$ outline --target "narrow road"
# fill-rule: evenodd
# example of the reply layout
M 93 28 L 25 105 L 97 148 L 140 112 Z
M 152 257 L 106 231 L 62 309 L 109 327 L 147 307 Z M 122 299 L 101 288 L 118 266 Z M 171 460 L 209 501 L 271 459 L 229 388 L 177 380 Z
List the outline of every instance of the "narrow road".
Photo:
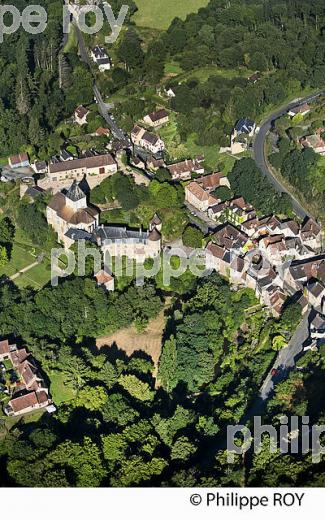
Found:
M 217 224 L 214 220 L 210 219 L 206 212 L 204 212 L 200 211 L 189 203 L 186 200 L 184 204 L 189 211 L 189 218 L 194 221 L 192 222 L 195 224 L 200 227 L 203 232 L 203 233 L 207 234 L 210 230 L 214 230 L 220 226 L 220 224 Z M 202 224 L 196 221 L 198 220 L 194 219 L 191 219 L 192 214 L 193 215 L 199 219 L 202 223 Z
M 108 111 L 106 105 L 95 81 L 94 82 L 93 89 L 95 98 L 99 107 L 99 111 L 106 122 L 110 128 L 114 136 L 115 137 L 120 140 L 125 140 L 127 146 L 131 144 L 128 137 L 126 135 L 119 127 Z M 78 41 L 81 61 L 90 67 L 91 64 L 89 56 L 82 33 L 76 23 L 74 23 L 76 29 L 76 33 Z
M 258 167 L 268 179 L 279 193 L 285 193 L 290 196 L 294 210 L 300 218 L 304 218 L 310 215 L 307 209 L 303 207 L 293 194 L 287 190 L 285 186 L 274 176 L 268 165 L 265 155 L 265 144 L 266 138 L 274 122 L 279 118 L 286 114 L 289 110 L 310 102 L 314 101 L 321 95 L 325 93 L 325 89 L 315 94 L 294 101 L 285 107 L 283 107 L 272 114 L 261 124 L 259 133 L 256 136 L 253 146 L 253 157 Z
M 266 400 L 273 389 L 275 384 L 283 379 L 288 371 L 295 366 L 297 356 L 303 351 L 303 345 L 309 336 L 309 328 L 308 323 L 309 317 L 309 313 L 307 313 L 295 331 L 287 347 L 280 350 L 273 366 L 266 378 L 260 390 L 260 395 L 263 400 Z M 275 376 L 271 375 L 273 370 L 277 370 L 278 374 Z
M 310 313 L 306 313 L 292 337 L 287 347 L 280 350 L 273 365 L 266 376 L 258 394 L 253 402 L 240 421 L 240 424 L 246 424 L 248 420 L 263 414 L 267 401 L 271 396 L 276 384 L 286 379 L 291 369 L 295 367 L 297 359 L 300 353 L 302 353 L 304 343 L 309 336 L 309 321 Z M 273 375 L 273 370 L 277 370 L 277 374 Z

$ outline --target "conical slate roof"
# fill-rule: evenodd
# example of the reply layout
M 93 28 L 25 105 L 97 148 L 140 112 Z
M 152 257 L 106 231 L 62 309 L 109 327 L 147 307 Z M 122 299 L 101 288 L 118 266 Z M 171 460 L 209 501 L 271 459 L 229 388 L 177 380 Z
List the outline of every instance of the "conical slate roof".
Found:
M 154 229 L 150 232 L 148 237 L 150 241 L 157 241 L 161 240 L 161 236 L 159 232 L 154 228 Z
M 151 224 L 155 225 L 159 225 L 163 222 L 161 220 L 157 214 L 158 213 L 155 213 L 151 221 Z
M 66 197 L 67 197 L 74 202 L 76 202 L 86 197 L 84 193 L 79 186 L 76 180 L 72 183 L 72 184 L 68 191 L 67 190 Z

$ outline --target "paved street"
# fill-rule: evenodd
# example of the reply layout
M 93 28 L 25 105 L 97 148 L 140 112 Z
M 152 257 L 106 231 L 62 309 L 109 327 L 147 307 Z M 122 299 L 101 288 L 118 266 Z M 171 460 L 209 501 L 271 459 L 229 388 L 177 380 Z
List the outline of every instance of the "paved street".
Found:
M 265 402 L 277 381 L 281 381 L 289 370 L 295 366 L 297 356 L 302 352 L 304 342 L 309 336 L 308 324 L 309 312 L 304 317 L 294 334 L 287 347 L 282 349 L 279 353 L 273 366 L 266 378 L 260 390 L 260 396 Z M 272 370 L 278 370 L 278 375 L 272 377 Z
M 196 218 L 193 218 L 193 223 L 200 227 L 201 229 L 204 233 L 208 233 L 209 230 L 213 230 L 217 228 L 219 224 L 217 224 L 214 220 L 210 219 L 207 213 L 200 211 L 196 208 L 187 202 L 185 200 L 185 205 L 189 211 L 190 212 L 189 216 L 190 220 L 193 212 L 194 214 L 193 216 L 198 218 L 202 223 L 202 224 L 198 222 Z
M 304 342 L 309 336 L 308 324 L 309 314 L 308 312 L 304 317 L 294 334 L 287 347 L 283 349 L 279 352 L 273 365 L 266 377 L 262 385 L 258 394 L 250 407 L 241 419 L 239 424 L 246 424 L 248 420 L 263 414 L 265 409 L 267 399 L 271 396 L 274 386 L 281 381 L 286 379 L 291 369 L 295 367 L 297 358 L 302 351 Z M 279 372 L 274 377 L 271 372 L 275 369 Z
M 279 193 L 286 193 L 291 197 L 292 201 L 293 207 L 298 216 L 302 218 L 309 215 L 308 210 L 302 206 L 298 200 L 283 186 L 270 170 L 267 163 L 265 155 L 265 141 L 268 133 L 271 129 L 273 122 L 277 119 L 286 114 L 289 110 L 306 103 L 314 101 L 320 95 L 325 93 L 325 91 L 322 91 L 317 94 L 308 96 L 302 99 L 296 100 L 285 107 L 282 108 L 270 115 L 266 121 L 261 125 L 259 133 L 256 136 L 253 146 L 253 156 L 256 163 L 259 168 L 272 184 Z
M 113 134 L 117 139 L 121 140 L 125 140 L 127 145 L 129 144 L 129 139 L 124 133 L 118 126 L 109 113 L 98 88 L 95 82 L 94 84 L 94 95 L 98 104 L 100 113 L 103 117 L 110 128 Z
M 1 171 L 1 177 L 5 180 L 9 182 L 10 181 L 15 181 L 25 179 L 30 179 L 33 183 L 33 178 L 34 172 L 30 167 L 26 167 L 22 168 L 12 169 L 8 166 L 4 166 Z

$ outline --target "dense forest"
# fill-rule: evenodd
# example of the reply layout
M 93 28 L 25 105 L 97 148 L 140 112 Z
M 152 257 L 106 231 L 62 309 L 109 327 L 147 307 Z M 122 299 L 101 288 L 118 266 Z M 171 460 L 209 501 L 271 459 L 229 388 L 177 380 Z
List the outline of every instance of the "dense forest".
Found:
M 73 398 L 60 405 L 55 415 L 44 414 L 36 423 L 22 421 L 9 431 L 0 445 L 1 484 L 24 486 L 126 486 L 149 485 L 177 486 L 244 485 L 323 485 L 322 465 L 312 465 L 308 456 L 298 459 L 277 453 L 267 454 L 265 440 L 259 454 L 247 457 L 236 456 L 234 463 L 226 463 L 225 430 L 228 424 L 240 422 L 254 400 L 254 396 L 276 352 L 279 338 L 290 335 L 301 317 L 297 306 L 288 306 L 280 320 L 268 319 L 257 304 L 251 290 L 231 291 L 229 285 L 216 274 L 201 282 L 185 297 L 176 300 L 169 310 L 163 349 L 158 371 L 158 386 L 153 376 L 153 362 L 146 354 L 136 351 L 130 358 L 117 348 L 95 349 L 94 337 L 106 327 L 122 327 L 136 315 L 145 319 L 151 318 L 161 310 L 163 296 L 152 284 L 142 288 L 129 287 L 109 296 L 89 279 L 64 280 L 57 288 L 45 288 L 37 293 L 15 289 L 6 284 L 1 284 L 0 299 L 1 311 L 0 330 L 2 335 L 17 333 L 39 361 L 45 374 L 53 378 L 60 375 L 73 391 Z M 286 382 L 278 385 L 274 397 L 269 401 L 266 418 L 278 426 L 278 413 L 310 414 L 313 421 L 319 421 L 324 407 L 315 406 L 314 393 L 323 376 L 323 361 L 320 353 L 310 354 L 303 364 L 314 364 L 313 374 L 294 371 Z
M 322 131 L 325 125 L 325 105 L 324 98 L 321 98 L 312 111 L 308 114 L 306 118 L 298 117 L 292 119 L 287 116 L 278 119 L 275 124 L 274 131 L 278 137 L 276 149 L 269 155 L 269 160 L 273 167 L 280 172 L 283 178 L 290 183 L 291 186 L 303 195 L 307 204 L 311 204 L 315 215 L 321 220 L 323 220 L 325 210 L 324 157 L 316 152 L 311 148 L 302 148 L 300 140 L 307 135 L 319 135 L 319 139 L 325 136 Z
M 81 64 L 76 54 L 70 53 L 63 53 L 62 10 L 62 1 L 54 2 L 50 0 L 40 0 L 39 4 L 45 8 L 48 14 L 47 28 L 43 33 L 35 35 L 30 34 L 21 29 L 9 36 L 5 36 L 4 42 L 0 47 L 0 136 L 1 144 L 0 157 L 21 151 L 37 152 L 40 157 L 47 157 L 59 150 L 60 142 L 60 136 L 54 132 L 57 126 L 63 119 L 70 117 L 76 107 L 81 103 L 90 103 L 92 99 L 92 80 L 90 72 Z M 16 0 L 12 3 L 22 12 L 29 2 L 22 0 Z

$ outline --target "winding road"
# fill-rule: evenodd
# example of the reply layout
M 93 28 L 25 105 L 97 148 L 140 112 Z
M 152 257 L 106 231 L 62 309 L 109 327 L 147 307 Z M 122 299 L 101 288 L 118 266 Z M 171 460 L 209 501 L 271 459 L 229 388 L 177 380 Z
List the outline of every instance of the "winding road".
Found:
M 265 143 L 267 135 L 271 129 L 274 121 L 286 114 L 289 110 L 313 101 L 323 94 L 325 94 L 325 90 L 323 90 L 304 98 L 300 98 L 295 100 L 285 107 L 283 107 L 270 115 L 261 125 L 258 134 L 257 134 L 253 144 L 253 157 L 257 166 L 268 179 L 279 193 L 285 193 L 290 196 L 294 210 L 300 218 L 304 218 L 310 215 L 307 209 L 303 207 L 293 194 L 287 190 L 285 186 L 276 178 L 270 169 L 265 154 Z

